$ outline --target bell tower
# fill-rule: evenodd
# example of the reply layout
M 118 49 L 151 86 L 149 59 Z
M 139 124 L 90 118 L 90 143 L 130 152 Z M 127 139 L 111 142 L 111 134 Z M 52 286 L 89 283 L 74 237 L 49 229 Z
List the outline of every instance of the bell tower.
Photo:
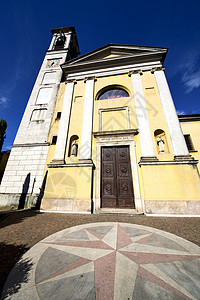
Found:
M 0 200 L 1 206 L 4 206 L 16 208 L 23 193 L 25 197 L 31 194 L 36 198 L 39 194 L 43 179 L 45 164 L 49 146 L 47 140 L 58 91 L 59 86 L 62 79 L 62 70 L 60 65 L 77 56 L 80 52 L 74 27 L 64 27 L 51 30 L 53 36 L 49 48 L 46 53 L 28 102 L 20 125 L 18 130 L 1 184 L 0 189 Z

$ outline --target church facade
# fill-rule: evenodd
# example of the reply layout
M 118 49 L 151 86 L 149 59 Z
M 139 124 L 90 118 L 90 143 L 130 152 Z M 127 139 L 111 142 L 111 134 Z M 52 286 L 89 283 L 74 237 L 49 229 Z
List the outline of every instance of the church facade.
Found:
M 114 44 L 109 44 L 79 57 L 79 48 L 74 27 L 67 27 L 52 30 L 53 38 L 44 60 L 28 103 L 13 146 L 0 188 L 0 202 L 2 207 L 16 207 L 24 194 L 25 202 L 41 200 L 41 210 L 46 211 L 85 213 L 127 212 L 132 213 L 194 215 L 200 214 L 199 140 L 200 124 L 200 115 L 177 116 L 164 71 L 163 65 L 167 52 L 167 48 Z

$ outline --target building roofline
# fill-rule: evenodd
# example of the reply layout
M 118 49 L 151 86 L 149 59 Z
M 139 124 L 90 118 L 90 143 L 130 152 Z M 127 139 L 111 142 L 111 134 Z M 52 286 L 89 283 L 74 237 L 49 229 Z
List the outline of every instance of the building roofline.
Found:
M 182 122 L 187 122 L 200 121 L 200 114 L 188 114 L 186 115 L 178 115 L 179 121 Z
M 168 51 L 168 48 L 166 47 L 157 47 L 149 46 L 139 45 L 125 44 L 113 43 L 109 43 L 93 50 L 83 54 L 69 61 L 69 63 L 73 63 L 72 62 L 83 58 L 91 55 L 102 50 L 104 50 L 108 48 L 115 47 L 128 47 L 132 48 L 134 47 L 138 49 L 145 50 L 155 49 L 155 51 L 158 50 L 164 54 L 163 61 L 165 60 L 166 55 Z M 65 62 L 63 65 L 66 64 Z
M 52 35 L 55 33 L 60 33 L 60 31 L 65 32 L 63 33 L 71 32 L 75 34 L 76 34 L 76 31 L 74 26 L 71 26 L 67 27 L 63 27 L 51 29 Z

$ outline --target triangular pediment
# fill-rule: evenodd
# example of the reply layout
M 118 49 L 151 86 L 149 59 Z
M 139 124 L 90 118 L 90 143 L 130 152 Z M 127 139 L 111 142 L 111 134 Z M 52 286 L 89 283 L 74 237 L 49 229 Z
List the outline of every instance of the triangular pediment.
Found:
M 150 67 L 157 65 L 162 66 L 168 49 L 166 48 L 145 46 L 128 45 L 116 44 L 109 44 L 68 61 L 61 66 L 65 74 L 68 78 L 74 74 L 76 78 L 86 76 L 92 74 L 96 74 L 102 71 L 111 72 L 111 70 L 121 70 L 127 68 L 132 71 L 134 67 L 138 68 L 149 65 Z
M 67 65 L 86 64 L 92 62 L 99 62 L 102 60 L 108 60 L 108 61 L 122 58 L 137 57 L 160 53 L 166 54 L 167 50 L 167 48 L 156 47 L 144 46 L 129 45 L 113 44 L 109 44 L 107 45 L 102 47 L 85 54 L 78 57 L 68 62 L 67 61 Z

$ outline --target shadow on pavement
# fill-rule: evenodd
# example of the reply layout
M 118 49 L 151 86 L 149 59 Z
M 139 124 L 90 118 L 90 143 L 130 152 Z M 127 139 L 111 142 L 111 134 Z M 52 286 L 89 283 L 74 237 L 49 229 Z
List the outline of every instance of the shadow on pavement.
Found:
M 33 209 L 28 209 L 30 210 L 11 211 L 6 212 L 0 212 L 0 228 L 5 228 L 3 227 L 9 226 L 13 224 L 16 224 L 22 222 L 27 218 L 34 217 L 39 214 L 43 214 L 42 213 Z
M 27 281 L 28 277 L 28 272 L 31 270 L 32 266 L 32 262 L 28 260 L 23 260 L 19 261 L 20 257 L 27 251 L 30 249 L 24 245 L 17 245 L 2 243 L 0 243 L 0 279 L 1 277 L 0 284 L 0 294 L 2 293 L 3 287 L 10 272 L 16 263 L 17 263 L 17 273 L 11 273 L 10 282 L 5 288 L 4 296 L 3 298 L 3 294 L 1 299 L 3 299 L 8 295 L 15 294 L 20 288 L 22 283 Z

